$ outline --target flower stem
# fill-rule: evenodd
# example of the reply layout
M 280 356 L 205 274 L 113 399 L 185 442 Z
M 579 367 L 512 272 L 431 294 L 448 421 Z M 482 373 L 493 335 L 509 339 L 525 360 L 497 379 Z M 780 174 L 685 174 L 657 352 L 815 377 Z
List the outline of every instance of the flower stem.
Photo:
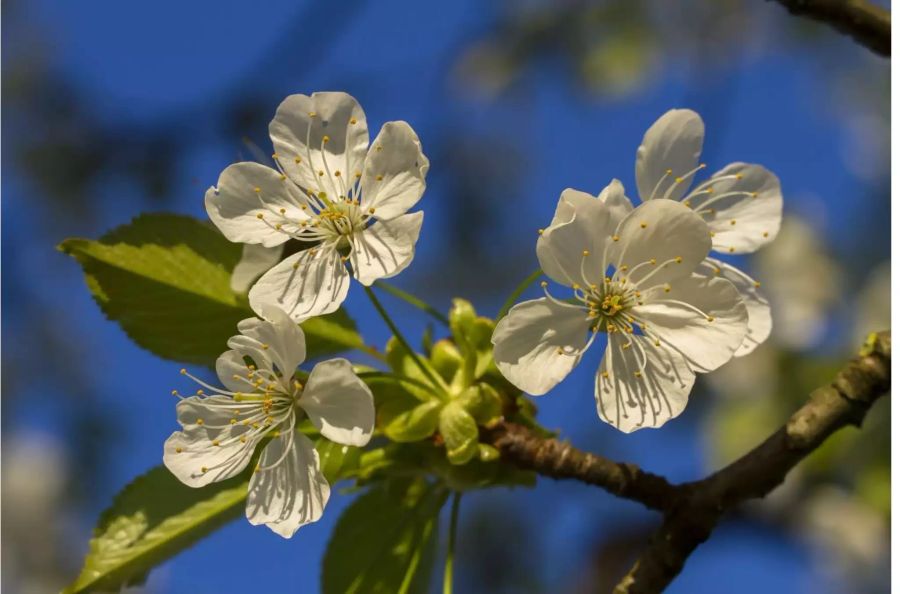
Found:
M 461 493 L 456 491 L 453 496 L 449 532 L 448 547 L 444 571 L 443 594 L 452 594 L 453 590 L 453 568 L 455 549 L 456 534 L 457 528 Z
M 524 291 L 542 275 L 542 271 L 540 268 L 532 272 L 524 281 L 523 280 L 509 296 L 501 308 L 495 320 L 498 321 L 504 317 L 512 307 Z
M 412 348 L 390 317 L 370 287 L 364 286 L 365 291 L 374 306 L 393 334 L 410 356 L 419 369 L 433 384 L 442 394 L 445 390 L 445 386 L 443 382 L 435 376 L 433 371 L 425 365 L 417 354 Z
M 362 344 L 362 345 L 356 347 L 356 350 L 365 353 L 382 362 L 386 362 L 386 358 L 384 354 L 380 352 L 377 348 L 369 345 Z
M 413 295 L 389 284 L 383 281 L 377 281 L 373 284 L 379 288 L 423 311 L 431 316 L 445 326 L 449 326 L 449 322 L 448 318 L 435 308 L 424 301 Z

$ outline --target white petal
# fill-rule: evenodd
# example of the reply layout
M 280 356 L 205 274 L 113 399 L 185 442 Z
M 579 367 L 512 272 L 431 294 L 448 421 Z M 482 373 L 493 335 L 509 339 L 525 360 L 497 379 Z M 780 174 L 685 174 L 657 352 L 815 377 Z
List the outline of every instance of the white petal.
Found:
M 420 212 L 400 216 L 390 220 L 376 222 L 362 232 L 354 235 L 350 254 L 354 275 L 362 284 L 369 286 L 377 279 L 393 277 L 403 271 L 412 262 L 423 219 L 424 213 Z
M 783 200 L 779 179 L 763 166 L 733 163 L 720 171 L 693 191 L 689 198 L 690 206 L 702 215 L 707 222 L 713 235 L 712 244 L 714 250 L 725 253 L 746 253 L 755 251 L 775 238 L 781 226 Z
M 330 487 L 320 470 L 319 457 L 312 442 L 301 433 L 293 431 L 272 440 L 264 449 L 259 462 L 261 470 L 254 473 L 250 482 L 246 510 L 246 516 L 252 525 L 264 524 L 281 536 L 289 538 L 303 525 L 316 521 L 320 518 L 330 495 Z
M 256 390 L 248 377 L 248 368 L 244 360 L 244 356 L 249 356 L 260 370 L 272 370 L 272 364 L 266 353 L 253 341 L 248 340 L 240 341 L 235 341 L 236 336 L 229 340 L 229 345 L 232 349 L 225 352 L 218 357 L 216 363 L 216 370 L 219 380 L 227 390 L 237 393 L 248 393 Z
M 173 433 L 165 442 L 163 461 L 167 468 L 182 482 L 192 487 L 199 487 L 235 476 L 246 467 L 256 446 L 263 434 L 239 422 L 252 413 L 248 410 L 235 408 L 233 399 L 222 396 L 212 396 L 207 398 L 193 397 L 182 399 L 177 406 L 178 419 L 185 431 Z M 235 410 L 247 412 L 235 416 Z M 244 436 L 245 441 L 241 443 L 240 436 Z
M 249 384 L 232 378 L 234 374 L 241 375 L 241 371 L 235 371 L 243 362 L 243 356 L 251 357 L 260 369 L 272 370 L 272 362 L 282 375 L 282 379 L 288 386 L 296 369 L 306 358 L 305 336 L 301 328 L 284 311 L 279 308 L 264 304 L 260 308 L 267 319 L 249 318 L 238 323 L 238 329 L 241 335 L 229 339 L 228 346 L 236 350 L 223 354 L 217 362 L 217 370 L 221 382 L 231 381 L 233 385 L 243 383 L 242 391 L 249 391 Z M 233 351 L 240 356 L 227 357 Z
M 669 293 L 660 287 L 644 294 L 644 304 L 633 308 L 628 312 L 640 323 L 646 324 L 645 334 L 680 352 L 695 371 L 707 372 L 719 367 L 731 359 L 747 334 L 748 320 L 747 308 L 733 284 L 721 278 L 708 278 L 695 274 L 689 277 L 672 281 Z
M 300 94 L 288 96 L 279 106 L 269 128 L 269 133 L 276 151 L 276 158 L 284 172 L 298 185 L 315 193 L 324 192 L 332 200 L 341 195 L 348 196 L 349 189 L 346 184 L 354 182 L 356 173 L 361 173 L 369 138 L 365 115 L 357 101 L 351 96 L 342 92 L 321 92 L 308 96 Z
M 355 374 L 349 361 L 340 358 L 321 362 L 313 368 L 299 402 L 300 406 L 308 415 L 313 424 L 323 436 L 336 443 L 354 446 L 362 446 L 368 443 L 374 429 L 375 413 L 372 393 L 366 384 Z
M 298 222 L 309 218 L 299 205 L 301 201 L 294 186 L 282 178 L 281 174 L 270 168 L 253 162 L 244 162 L 229 166 L 220 175 L 217 186 L 209 189 L 205 197 L 206 210 L 212 221 L 230 241 L 273 247 L 290 240 L 290 233 L 299 232 Z M 274 228 L 278 224 L 282 225 L 281 229 Z
M 609 335 L 609 342 L 595 382 L 595 396 L 598 414 L 602 420 L 627 433 L 643 428 L 658 427 L 680 414 L 685 408 L 695 377 L 685 360 L 678 353 L 663 346 L 658 347 L 647 337 L 614 333 Z
M 686 109 L 675 109 L 667 112 L 648 129 L 638 150 L 635 171 L 638 190 L 642 200 L 667 197 L 676 200 L 680 199 L 689 187 L 699 160 L 704 138 L 704 123 L 696 112 Z
M 677 202 L 655 200 L 642 204 L 631 212 L 621 223 L 616 232 L 617 241 L 611 244 L 609 263 L 616 267 L 617 271 L 642 289 L 688 276 L 708 254 L 711 245 L 707 226 L 701 218 L 689 208 Z
M 579 361 L 582 356 L 591 322 L 585 309 L 577 306 L 558 303 L 545 298 L 517 303 L 497 325 L 493 334 L 494 358 L 501 373 L 514 385 L 531 395 L 543 395 L 564 379 Z
M 568 286 L 577 285 L 583 286 L 601 283 L 605 274 L 603 257 L 611 237 L 624 214 L 622 202 L 627 202 L 621 183 L 614 179 L 597 197 L 572 189 L 566 189 L 561 194 L 551 226 L 542 232 L 537 242 L 537 255 L 543 271 L 555 281 Z
M 268 247 L 252 244 L 244 244 L 241 258 L 232 273 L 230 284 L 231 289 L 238 293 L 245 293 L 257 278 L 277 263 L 281 258 L 283 251 L 283 246 Z
M 770 306 L 768 300 L 759 288 L 759 283 L 737 268 L 718 260 L 708 257 L 696 272 L 708 277 L 719 276 L 731 282 L 739 292 L 748 312 L 748 332 L 740 346 L 735 353 L 736 357 L 744 356 L 754 350 L 769 337 L 773 326 Z
M 611 212 L 613 221 L 617 224 L 629 214 L 634 208 L 630 200 L 625 195 L 624 188 L 618 179 L 613 179 L 610 184 L 603 189 L 598 197 L 600 201 L 604 203 Z
M 395 121 L 384 125 L 370 148 L 366 158 L 361 184 L 362 196 L 361 206 L 366 209 L 375 208 L 375 216 L 382 220 L 387 220 L 398 216 L 406 212 L 419 201 L 425 189 L 425 178 L 430 163 L 423 153 L 419 139 L 407 122 Z
M 264 315 L 264 306 L 273 305 L 284 310 L 297 322 L 336 311 L 345 299 L 349 286 L 349 274 L 338 253 L 333 246 L 322 245 L 317 248 L 304 250 L 288 257 L 267 272 L 251 289 L 248 295 L 251 308 L 259 315 Z

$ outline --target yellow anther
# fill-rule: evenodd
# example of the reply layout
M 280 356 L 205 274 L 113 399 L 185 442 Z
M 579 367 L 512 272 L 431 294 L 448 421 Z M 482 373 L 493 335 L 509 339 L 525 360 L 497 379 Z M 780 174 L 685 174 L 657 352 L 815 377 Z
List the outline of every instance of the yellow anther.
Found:
M 584 257 L 586 257 L 590 255 L 590 252 L 588 250 L 584 250 L 582 253 Z
M 668 175 L 672 174 L 673 170 L 669 168 L 668 170 L 667 168 L 665 172 L 667 176 Z
M 575 290 L 579 290 L 581 288 L 579 284 L 576 283 L 572 285 L 572 289 Z
M 629 342 L 622 346 L 623 350 L 625 350 L 629 349 L 632 345 L 633 344 Z
M 619 237 L 618 235 L 614 235 L 612 238 L 614 242 L 618 242 L 620 238 Z
M 174 396 L 178 396 L 179 394 L 177 390 L 173 389 L 171 392 L 172 395 Z
M 220 444 L 219 440 L 213 440 L 212 443 L 213 446 L 220 446 Z
M 559 347 L 556 349 L 556 353 L 559 355 L 565 354 L 563 348 Z
M 362 173 L 358 171 L 354 173 L 354 177 L 358 179 L 361 178 L 362 174 Z
M 294 158 L 295 165 L 301 163 L 302 160 L 300 156 Z
M 376 175 L 376 181 L 382 181 L 384 179 L 383 176 L 384 175 Z
M 548 282 L 546 281 L 541 281 L 540 285 L 542 288 L 546 288 L 548 286 Z
M 200 396 L 201 395 L 204 393 L 202 389 L 198 389 L 196 392 L 196 395 Z
M 282 224 L 278 223 L 273 227 L 277 230 L 281 230 L 282 226 Z
M 299 269 L 300 265 L 300 263 L 299 262 L 295 262 L 292 266 L 293 269 L 295 270 Z
M 707 320 L 708 322 L 712 322 L 714 321 L 714 317 L 712 316 L 707 316 Z
M 204 423 L 203 419 L 202 418 L 198 418 L 196 421 L 196 425 L 203 425 Z
M 658 347 L 661 346 L 660 340 L 658 339 L 657 338 L 654 342 L 654 346 Z
M 350 120 L 350 124 L 353 125 L 355 125 L 357 123 L 357 119 L 355 118 L 351 118 Z
M 284 208 L 282 208 L 279 210 L 280 214 L 284 215 L 286 213 L 286 209 Z
M 375 147 L 376 151 L 382 151 L 383 147 L 380 145 L 378 145 Z
M 761 286 L 761 282 L 757 281 L 754 282 L 754 287 L 756 288 L 760 288 Z
M 626 272 L 629 268 L 627 264 L 623 264 L 621 267 L 621 270 L 624 272 Z
M 246 443 L 247 439 L 245 435 L 241 435 L 239 439 L 240 442 L 242 443 Z
M 683 259 L 681 256 L 676 256 L 674 260 L 677 263 L 682 263 Z
M 649 262 L 651 265 L 655 265 L 657 264 L 657 260 L 655 258 L 651 258 L 649 261 Z
M 687 199 L 683 201 L 683 204 L 688 207 L 692 206 L 691 205 L 691 203 L 689 199 Z
M 764 232 L 763 235 L 764 238 L 766 238 L 770 235 L 769 234 L 768 232 Z
M 273 160 L 277 160 L 279 157 L 280 156 L 276 153 L 273 153 L 272 156 Z
M 249 426 L 250 425 L 250 421 L 249 420 L 245 420 L 241 423 L 245 426 Z
M 730 222 L 730 223 L 732 226 L 736 225 L 737 220 L 732 219 Z
M 735 175 L 735 179 L 738 180 L 740 180 L 744 178 L 743 174 L 739 173 Z
M 543 230 L 542 228 L 537 230 L 538 235 L 542 235 L 544 231 L 544 228 Z
M 186 369 L 182 368 L 180 371 L 180 374 L 184 375 L 188 374 L 187 373 Z
M 647 224 L 646 222 L 642 222 L 641 221 L 640 226 L 642 229 L 646 229 L 647 228 Z
M 301 210 L 307 210 L 308 206 L 305 204 L 303 204 L 300 206 Z
M 261 188 L 259 187 L 255 187 L 254 190 L 255 193 L 259 193 L 261 192 Z
M 237 419 L 233 418 L 229 420 L 231 425 L 235 425 L 237 423 Z
M 259 219 L 262 220 L 264 217 L 263 213 L 259 213 L 255 216 Z
M 327 144 L 330 140 L 330 138 L 328 135 L 324 135 L 322 139 L 323 144 Z
M 636 371 L 635 370 L 634 375 L 636 378 L 640 378 L 642 376 L 642 372 L 640 371 Z
M 711 231 L 709 233 L 710 238 L 715 237 L 715 232 Z
M 183 452 L 183 448 L 179 447 L 176 447 L 175 450 L 176 453 L 180 453 Z
M 721 269 L 718 267 L 714 267 L 714 273 L 715 275 L 719 275 L 721 273 Z
M 341 174 L 340 170 L 336 170 L 334 173 L 335 177 L 340 177 L 341 175 Z
M 312 111 L 311 111 L 309 112 L 308 113 L 309 117 L 313 118 L 317 116 L 316 112 Z
M 205 467 L 201 467 L 201 473 L 205 473 L 204 474 L 208 472 L 208 468 L 204 466 Z
M 676 177 L 674 181 L 677 185 L 677 183 L 681 183 L 683 180 L 683 178 L 681 177 Z
M 664 292 L 669 293 L 671 290 L 671 286 L 667 284 L 667 285 L 664 286 Z
M 754 192 L 756 191 L 750 193 L 751 197 L 754 198 L 758 196 L 758 192 Z
M 369 208 L 368 210 L 369 214 L 374 214 L 375 212 L 375 208 Z
M 735 248 L 734 247 L 730 247 L 729 249 L 729 253 L 733 253 L 735 252 Z
M 283 174 L 282 173 L 279 177 L 281 181 L 285 181 L 286 180 L 286 176 Z

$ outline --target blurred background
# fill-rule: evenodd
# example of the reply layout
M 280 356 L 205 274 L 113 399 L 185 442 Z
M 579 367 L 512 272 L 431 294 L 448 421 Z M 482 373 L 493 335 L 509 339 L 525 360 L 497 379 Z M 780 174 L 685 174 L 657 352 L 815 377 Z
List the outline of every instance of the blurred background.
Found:
M 889 326 L 889 63 L 823 25 L 792 17 L 776 3 L 757 0 L 460 1 L 433 4 L 402 0 L 122 3 L 6 0 L 3 4 L 2 421 L 2 588 L 10 594 L 56 592 L 76 575 L 96 516 L 127 481 L 161 461 L 163 440 L 176 428 L 171 388 L 184 388 L 177 365 L 140 349 L 92 303 L 78 264 L 54 248 L 66 236 L 96 237 L 144 211 L 171 211 L 203 217 L 202 196 L 227 164 L 271 152 L 266 126 L 286 94 L 345 89 L 362 102 L 373 135 L 385 120 L 406 119 L 417 130 L 432 164 L 422 208 L 427 213 L 416 260 L 395 283 L 445 309 L 454 295 L 468 296 L 483 315 L 493 316 L 509 292 L 536 267 L 535 230 L 549 222 L 561 190 L 569 186 L 595 193 L 616 176 L 634 197 L 634 153 L 647 127 L 670 107 L 698 110 L 708 126 L 703 159 L 714 170 L 735 160 L 760 163 L 777 173 L 784 188 L 786 219 L 778 240 L 741 264 L 760 279 L 772 303 L 777 325 L 768 345 L 708 376 L 694 391 L 688 411 L 661 429 L 623 435 L 596 419 L 591 378 L 602 351 L 595 350 L 553 394 L 537 400 L 540 421 L 584 448 L 638 463 L 675 481 L 697 478 L 749 449 L 786 419 L 810 389 L 825 382 L 869 332 Z M 889 400 L 878 401 L 861 432 L 846 430 L 828 442 L 767 500 L 732 516 L 692 558 L 670 592 L 888 592 Z M 583 485 L 540 480 L 536 488 L 476 493 L 463 498 L 456 589 L 468 593 L 581 593 L 609 591 L 657 523 L 656 515 Z M 163 594 L 272 590 L 317 591 L 320 561 L 329 533 L 350 496 L 334 497 L 324 518 L 289 541 L 240 520 L 154 571 L 141 591 Z M 383 343 L 388 333 L 357 286 L 346 304 L 369 342 Z M 427 320 L 385 295 L 407 335 L 421 334 Z

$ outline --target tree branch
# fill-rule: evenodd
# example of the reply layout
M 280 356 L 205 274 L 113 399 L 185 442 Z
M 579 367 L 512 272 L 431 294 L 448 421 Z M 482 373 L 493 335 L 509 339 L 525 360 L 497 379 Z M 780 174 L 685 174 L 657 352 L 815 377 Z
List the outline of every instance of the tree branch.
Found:
M 664 514 L 662 526 L 651 538 L 649 545 L 616 588 L 615 594 L 647 594 L 661 592 L 680 572 L 691 553 L 708 538 L 724 514 L 749 499 L 764 497 L 783 482 L 788 472 L 832 434 L 847 425 L 859 426 L 874 402 L 890 389 L 890 331 L 872 335 L 862 353 L 847 364 L 829 385 L 815 390 L 805 404 L 793 414 L 786 424 L 746 455 L 702 480 L 674 485 L 662 477 L 645 471 L 633 464 L 615 462 L 601 456 L 581 451 L 566 442 L 537 435 L 522 425 L 503 421 L 486 430 L 486 437 L 501 453 L 504 460 L 553 479 L 572 479 L 600 487 L 614 495 L 635 501 Z
M 520 467 L 554 479 L 573 479 L 603 488 L 614 495 L 639 502 L 649 508 L 662 511 L 668 509 L 679 493 L 677 488 L 662 477 L 642 470 L 634 464 L 614 462 L 601 456 L 581 451 L 570 444 L 556 439 L 537 436 L 526 427 L 504 421 L 488 429 L 488 439 L 501 453 L 504 458 Z
M 826 23 L 840 32 L 850 36 L 857 42 L 882 56 L 889 57 L 891 52 L 891 16 L 889 11 L 874 5 L 865 0 L 776 0 L 792 14 L 804 16 L 814 20 Z
M 753 450 L 735 462 L 702 480 L 677 486 L 681 493 L 675 505 L 665 512 L 663 524 L 652 538 L 648 546 L 615 590 L 615 594 L 643 594 L 660 592 L 680 573 L 687 558 L 713 531 L 723 514 L 748 499 L 763 497 L 783 482 L 788 472 L 833 433 L 848 425 L 859 426 L 872 404 L 890 389 L 890 333 L 886 331 L 873 336 L 861 355 L 849 362 L 837 375 L 831 385 L 817 389 L 803 406 L 793 414 L 786 424 Z

